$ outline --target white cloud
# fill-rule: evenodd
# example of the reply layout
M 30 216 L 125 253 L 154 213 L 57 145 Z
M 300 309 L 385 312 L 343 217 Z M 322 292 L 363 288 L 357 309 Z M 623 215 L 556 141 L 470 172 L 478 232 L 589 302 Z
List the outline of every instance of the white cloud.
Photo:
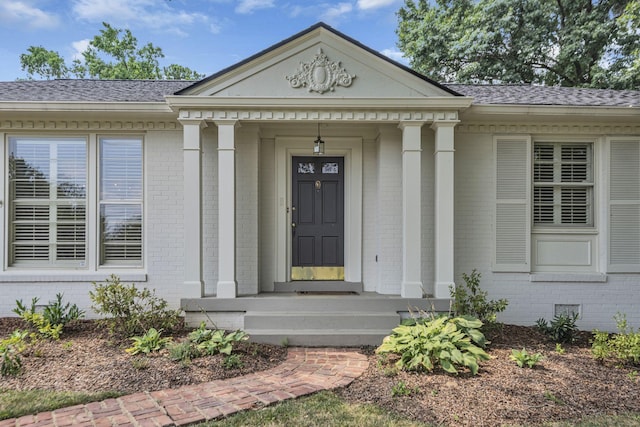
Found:
M 235 9 L 236 13 L 243 14 L 250 14 L 256 10 L 270 8 L 274 7 L 274 0 L 240 0 L 239 4 Z
M 385 49 L 379 52 L 381 53 L 381 54 L 393 60 L 403 64 L 406 65 L 410 62 L 409 61 L 404 55 L 403 52 L 391 49 Z
M 369 10 L 389 6 L 397 2 L 397 0 L 358 0 L 357 5 L 358 9 L 365 10 Z
M 321 20 L 331 24 L 335 24 L 342 19 L 354 9 L 351 3 L 338 3 L 338 4 L 328 7 L 321 16 Z
M 87 48 L 89 46 L 90 40 L 91 39 L 85 39 L 73 42 L 72 41 L 72 45 L 73 51 L 72 58 L 73 60 L 77 59 L 81 60 L 83 59 L 82 54 Z
M 172 2 L 160 2 L 153 0 L 111 0 L 107 2 L 103 0 L 74 0 L 73 11 L 79 19 L 94 22 L 108 22 L 117 27 L 127 24 L 137 24 L 152 29 L 170 33 L 184 37 L 187 33 L 181 28 L 197 22 L 208 22 L 208 17 L 200 13 L 191 13 L 186 11 L 174 9 Z
M 13 0 L 3 0 L 0 4 L 0 21 L 23 26 L 34 29 L 41 29 L 54 28 L 58 26 L 60 22 L 59 17 L 53 13 L 45 11 L 31 5 L 29 1 Z

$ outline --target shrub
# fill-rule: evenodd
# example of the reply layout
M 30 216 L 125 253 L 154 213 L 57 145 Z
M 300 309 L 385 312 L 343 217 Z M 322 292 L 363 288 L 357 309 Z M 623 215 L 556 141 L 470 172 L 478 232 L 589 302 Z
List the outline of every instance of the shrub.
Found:
M 38 301 L 38 297 L 34 297 L 32 300 L 30 309 L 26 307 L 20 299 L 16 301 L 16 307 L 13 311 L 32 327 L 37 332 L 31 333 L 31 337 L 34 341 L 41 337 L 49 338 L 58 340 L 62 332 L 63 326 L 62 324 L 53 324 L 41 313 L 36 313 L 36 305 Z
M 56 300 L 48 304 L 44 309 L 43 314 L 46 320 L 47 320 L 53 325 L 61 325 L 65 326 L 69 323 L 84 317 L 85 312 L 79 309 L 77 305 L 68 303 L 66 305 L 62 303 L 63 294 L 56 294 Z
M 179 326 L 181 310 L 168 310 L 168 303 L 163 299 L 155 296 L 155 292 L 145 288 L 139 289 L 133 284 L 127 285 L 120 283 L 120 278 L 112 274 L 104 284 L 94 282 L 94 290 L 89 292 L 93 304 L 92 308 L 99 314 L 107 316 L 104 320 L 111 334 L 126 337 L 142 334 L 152 328 L 171 331 Z
M 377 348 L 376 353 L 395 353 L 401 357 L 396 363 L 397 368 L 413 371 L 431 371 L 437 366 L 450 373 L 458 373 L 457 367 L 467 367 L 474 376 L 478 371 L 478 361 L 483 360 L 488 360 L 489 356 L 483 349 L 486 343 L 485 337 L 479 329 L 483 325 L 480 320 L 467 316 L 451 318 L 445 316 L 418 321 L 413 325 L 400 325 L 394 329 L 392 334 L 384 338 L 382 345 Z
M 576 323 L 578 317 L 578 313 L 562 313 L 555 316 L 553 320 L 549 323 L 543 318 L 538 319 L 536 323 L 538 329 L 543 333 L 549 336 L 557 343 L 571 343 L 575 341 L 578 330 Z
M 32 298 L 31 305 L 28 309 L 21 300 L 16 300 L 16 307 L 13 312 L 38 329 L 44 329 L 44 331 L 39 331 L 44 335 L 59 339 L 59 332 L 57 337 L 51 336 L 50 329 L 57 329 L 60 333 L 67 324 L 84 316 L 84 311 L 79 309 L 76 304 L 71 305 L 71 303 L 63 304 L 63 294 L 57 293 L 55 301 L 50 302 L 43 308 L 42 313 L 36 313 L 36 306 L 39 299 L 36 297 Z
M 599 360 L 603 360 L 609 358 L 613 358 L 622 363 L 627 363 L 640 364 L 640 332 L 628 326 L 626 315 L 619 313 L 614 317 L 616 321 L 618 333 L 611 336 L 607 332 L 594 331 L 594 338 L 592 344 L 592 353 L 595 358 Z
M 465 315 L 474 317 L 485 323 L 494 324 L 497 320 L 497 313 L 503 312 L 509 304 L 506 299 L 493 300 L 487 301 L 487 291 L 482 291 L 480 287 L 480 281 L 481 275 L 474 268 L 469 276 L 463 272 L 462 277 L 465 283 L 450 288 L 450 295 L 452 299 L 452 311 L 457 316 Z
M 11 336 L 0 341 L 0 376 L 17 376 L 22 370 L 22 362 L 19 354 L 26 348 L 26 344 L 25 340 L 29 332 L 16 330 L 12 334 Z
M 179 361 L 186 365 L 192 359 L 200 356 L 199 350 L 188 341 L 185 341 L 180 343 L 175 343 L 168 346 L 169 358 L 173 361 Z
M 533 369 L 537 363 L 541 361 L 544 357 L 541 353 L 531 354 L 528 353 L 525 348 L 521 350 L 512 349 L 512 354 L 510 355 L 510 359 L 516 362 L 517 365 L 522 368 L 527 367 Z
M 125 351 L 133 355 L 140 353 L 148 354 L 152 352 L 156 352 L 163 349 L 172 341 L 171 337 L 161 338 L 161 331 L 159 331 L 154 328 L 150 328 L 143 336 L 137 336 L 130 338 L 134 343 L 131 347 L 126 349 Z

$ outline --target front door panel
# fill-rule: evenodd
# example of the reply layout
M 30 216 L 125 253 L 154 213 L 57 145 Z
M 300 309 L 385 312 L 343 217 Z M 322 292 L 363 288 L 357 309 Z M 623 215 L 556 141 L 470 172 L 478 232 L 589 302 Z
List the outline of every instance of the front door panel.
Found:
M 344 280 L 344 161 L 343 157 L 292 157 L 292 280 Z

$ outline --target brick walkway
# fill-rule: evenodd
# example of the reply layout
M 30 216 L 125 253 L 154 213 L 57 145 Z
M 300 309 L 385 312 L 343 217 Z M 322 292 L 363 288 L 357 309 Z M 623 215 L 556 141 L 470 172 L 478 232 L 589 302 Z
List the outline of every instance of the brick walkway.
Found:
M 89 426 L 101 427 L 112 426 L 179 426 L 217 419 L 243 410 L 262 407 L 280 401 L 320 391 L 348 385 L 365 371 L 368 365 L 367 358 L 355 350 L 323 348 L 290 348 L 286 362 L 272 369 L 226 380 L 220 380 L 173 389 L 151 392 L 143 392 L 97 402 L 65 408 L 19 418 L 0 421 L 0 427 Z

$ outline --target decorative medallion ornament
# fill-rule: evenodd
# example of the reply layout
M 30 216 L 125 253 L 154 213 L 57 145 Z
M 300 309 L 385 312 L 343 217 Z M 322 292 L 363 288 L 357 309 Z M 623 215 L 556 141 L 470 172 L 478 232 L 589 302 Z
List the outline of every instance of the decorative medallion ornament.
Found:
M 309 92 L 316 92 L 322 94 L 330 91 L 334 91 L 336 86 L 349 87 L 356 76 L 348 74 L 344 68 L 342 68 L 339 61 L 330 61 L 320 48 L 311 62 L 305 63 L 301 62 L 296 74 L 286 77 L 292 88 L 306 87 Z

